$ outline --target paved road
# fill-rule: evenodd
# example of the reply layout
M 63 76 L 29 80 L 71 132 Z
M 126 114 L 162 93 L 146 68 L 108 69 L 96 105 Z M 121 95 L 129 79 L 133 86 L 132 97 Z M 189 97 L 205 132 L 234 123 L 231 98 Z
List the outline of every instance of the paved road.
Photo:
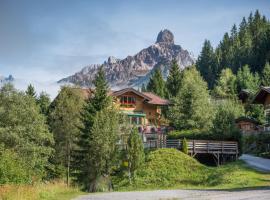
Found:
M 244 161 L 250 166 L 256 169 L 261 171 L 270 172 L 270 159 L 266 159 L 258 157 L 253 156 L 246 154 L 244 154 L 239 158 Z
M 260 189 L 262 190 L 257 190 L 235 191 L 228 191 L 206 190 L 160 190 L 154 191 L 132 192 L 123 192 L 101 193 L 91 194 L 78 197 L 74 200 L 218 200 L 259 200 L 270 200 L 270 189 Z

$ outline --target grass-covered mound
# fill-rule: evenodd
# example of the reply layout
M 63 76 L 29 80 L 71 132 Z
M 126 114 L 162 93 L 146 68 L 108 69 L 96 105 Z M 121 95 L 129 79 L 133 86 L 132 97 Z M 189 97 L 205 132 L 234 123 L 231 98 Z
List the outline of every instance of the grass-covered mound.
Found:
M 218 167 L 208 167 L 199 163 L 198 161 L 187 155 L 175 149 L 159 149 L 148 154 L 145 164 L 137 171 L 137 174 L 132 184 L 129 184 L 128 178 L 126 173 L 113 178 L 114 189 L 119 190 L 136 190 L 159 189 L 191 188 L 207 188 L 226 189 L 239 188 L 263 186 L 270 186 L 270 175 L 261 173 L 258 172 L 249 168 L 243 163 L 239 161 L 228 164 Z

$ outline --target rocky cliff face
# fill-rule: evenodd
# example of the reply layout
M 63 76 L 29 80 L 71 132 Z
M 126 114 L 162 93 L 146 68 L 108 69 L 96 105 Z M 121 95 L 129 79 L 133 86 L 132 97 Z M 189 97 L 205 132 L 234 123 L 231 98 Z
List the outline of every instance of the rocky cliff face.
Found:
M 66 78 L 60 80 L 58 83 L 71 83 L 87 87 L 92 86 L 92 82 L 94 78 L 98 68 L 103 65 L 106 75 L 107 80 L 112 88 L 136 87 L 140 87 L 143 83 L 147 83 L 151 74 L 155 69 L 160 68 L 163 74 L 164 78 L 167 77 L 170 68 L 171 60 L 176 59 L 179 65 L 182 69 L 195 63 L 194 59 L 187 50 L 182 49 L 181 45 L 174 45 L 174 35 L 167 29 L 160 31 L 157 38 L 156 43 L 147 48 L 142 50 L 134 56 L 129 56 L 124 59 L 118 59 L 113 57 L 109 57 L 107 61 L 102 64 L 95 64 L 84 67 L 81 71 L 76 73 L 73 75 Z

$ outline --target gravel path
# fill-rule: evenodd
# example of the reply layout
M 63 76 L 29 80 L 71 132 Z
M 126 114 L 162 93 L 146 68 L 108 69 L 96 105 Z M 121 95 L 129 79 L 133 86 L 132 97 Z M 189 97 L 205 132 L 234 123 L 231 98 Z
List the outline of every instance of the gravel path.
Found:
M 229 191 L 207 190 L 160 190 L 154 191 L 132 192 L 123 192 L 101 193 L 92 194 L 81 196 L 73 200 L 218 200 L 259 200 L 270 200 L 270 188 L 268 189 L 255 190 L 237 191 Z
M 270 172 L 270 159 L 266 159 L 258 157 L 253 156 L 246 154 L 244 154 L 239 158 L 244 161 L 250 166 L 258 170 L 266 172 Z

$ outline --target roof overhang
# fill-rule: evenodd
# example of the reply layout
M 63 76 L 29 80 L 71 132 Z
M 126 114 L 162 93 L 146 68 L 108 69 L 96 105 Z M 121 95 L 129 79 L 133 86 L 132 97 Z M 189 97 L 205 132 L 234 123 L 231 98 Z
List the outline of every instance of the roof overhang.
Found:
M 112 96 L 116 96 L 116 97 L 126 93 L 128 92 L 132 92 L 139 96 L 140 96 L 145 99 L 147 100 L 151 100 L 152 99 L 142 93 L 132 88 L 127 88 L 125 89 L 121 89 L 123 90 L 116 91 L 111 94 Z
M 267 95 L 270 94 L 270 87 L 261 87 L 260 89 L 256 94 L 252 102 L 252 103 L 257 104 L 264 104 L 266 99 Z

